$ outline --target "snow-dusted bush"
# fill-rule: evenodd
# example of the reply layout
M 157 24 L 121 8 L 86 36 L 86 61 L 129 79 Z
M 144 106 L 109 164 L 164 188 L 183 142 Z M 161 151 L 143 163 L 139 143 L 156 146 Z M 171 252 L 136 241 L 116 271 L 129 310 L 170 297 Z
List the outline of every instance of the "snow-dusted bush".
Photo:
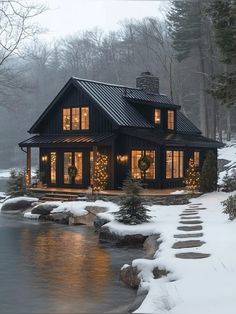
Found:
M 229 176 L 228 170 L 225 175 L 225 177 L 224 175 L 222 182 L 223 180 L 222 185 L 222 190 L 226 192 L 236 191 L 236 170 L 233 170 Z
M 200 190 L 204 193 L 212 192 L 216 190 L 217 190 L 217 161 L 216 156 L 212 151 L 208 151 L 202 167 L 200 178 Z
M 23 171 L 17 171 L 14 169 L 13 168 L 10 172 L 10 178 L 9 178 L 7 183 L 8 185 L 8 194 L 12 195 L 13 196 L 20 196 L 25 194 L 26 193 L 26 189 L 25 172 Z
M 222 203 L 224 207 L 223 213 L 228 214 L 230 220 L 234 220 L 236 217 L 236 194 L 232 196 L 230 196 L 224 201 Z
M 142 190 L 142 188 L 141 184 L 138 180 L 134 180 L 131 176 L 128 176 L 128 177 L 124 182 L 123 190 L 125 191 L 126 195 L 122 201 L 120 210 L 119 211 L 115 213 L 116 219 L 120 222 L 126 224 L 134 225 L 139 224 L 150 221 L 150 218 L 147 213 L 149 211 L 142 205 L 142 201 L 139 194 Z

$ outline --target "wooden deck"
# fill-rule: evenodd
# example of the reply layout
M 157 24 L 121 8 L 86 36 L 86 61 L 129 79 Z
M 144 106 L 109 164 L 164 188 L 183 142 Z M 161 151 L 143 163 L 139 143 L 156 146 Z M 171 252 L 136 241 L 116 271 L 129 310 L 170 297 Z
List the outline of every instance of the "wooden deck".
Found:
M 30 188 L 30 191 L 38 193 L 54 193 L 71 194 L 86 195 L 91 194 L 91 190 L 87 189 L 66 188 L 54 187 L 47 187 L 43 188 Z M 188 194 L 189 194 L 189 192 L 183 188 L 175 189 L 177 188 L 173 189 L 144 189 L 141 195 L 148 196 L 163 196 L 174 195 L 172 193 L 178 190 L 183 190 L 186 192 L 181 195 Z M 121 190 L 107 190 L 100 192 L 99 195 L 106 195 L 115 196 L 124 195 L 124 192 Z

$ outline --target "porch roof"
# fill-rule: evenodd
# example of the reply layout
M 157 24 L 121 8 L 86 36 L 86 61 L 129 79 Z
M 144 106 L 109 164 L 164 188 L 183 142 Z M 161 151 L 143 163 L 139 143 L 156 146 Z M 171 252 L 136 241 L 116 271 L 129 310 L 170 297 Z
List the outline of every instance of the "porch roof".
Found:
M 114 137 L 114 133 L 107 133 L 93 134 L 89 133 L 91 134 L 71 135 L 61 135 L 57 134 L 51 135 L 37 135 L 30 138 L 20 143 L 19 144 L 20 147 L 35 147 L 52 145 L 53 146 L 60 144 L 66 145 L 75 144 L 82 144 L 80 143 L 89 144 L 93 144 L 106 142 Z

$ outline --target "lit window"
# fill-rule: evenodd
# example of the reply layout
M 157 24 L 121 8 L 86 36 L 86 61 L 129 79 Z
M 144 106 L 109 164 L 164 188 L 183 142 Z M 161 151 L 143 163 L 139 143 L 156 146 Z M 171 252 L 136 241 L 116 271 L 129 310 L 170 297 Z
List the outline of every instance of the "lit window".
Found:
M 166 151 L 166 179 L 179 178 L 183 178 L 183 172 L 184 152 L 182 151 Z
M 71 115 L 70 108 L 63 108 L 63 130 L 70 130 L 71 128 Z
M 55 184 L 56 182 L 56 152 L 51 152 L 50 155 L 50 180 L 52 184 Z
M 167 128 L 170 130 L 174 130 L 174 111 L 172 110 L 168 110 L 167 113 Z
M 89 108 L 87 107 L 74 107 L 72 108 L 63 108 L 63 129 L 64 131 L 77 130 L 88 130 L 89 128 Z
M 89 108 L 87 107 L 81 107 L 81 128 L 82 130 L 86 130 L 89 129 Z
M 200 164 L 200 152 L 196 151 L 194 153 L 194 164 L 197 168 Z
M 138 179 L 155 179 L 155 168 L 156 170 L 155 163 L 155 151 L 153 150 L 132 150 L 131 153 L 131 173 L 133 178 Z M 142 172 L 139 167 L 139 161 L 142 156 L 143 158 L 143 156 L 147 157 L 150 162 L 150 164 L 149 168 L 145 171 Z
M 159 125 L 161 122 L 161 110 L 159 109 L 155 109 L 154 114 L 154 121 L 155 125 Z
M 75 184 L 82 184 L 82 152 L 75 152 L 75 166 L 77 170 L 77 173 L 75 177 Z
M 72 108 L 72 130 L 79 130 L 80 128 L 80 112 L 79 108 Z
M 67 184 L 71 183 L 70 180 L 69 174 L 68 173 L 68 169 L 72 164 L 72 152 L 65 152 L 64 155 L 64 183 Z

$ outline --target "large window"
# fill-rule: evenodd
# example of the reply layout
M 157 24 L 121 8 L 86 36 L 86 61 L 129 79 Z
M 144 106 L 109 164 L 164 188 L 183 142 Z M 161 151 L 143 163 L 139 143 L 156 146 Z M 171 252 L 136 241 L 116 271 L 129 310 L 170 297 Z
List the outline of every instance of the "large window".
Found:
M 166 151 L 166 179 L 184 178 L 183 177 L 183 172 L 184 156 L 184 152 L 182 151 L 174 151 L 168 150 L 170 151 Z
M 50 155 L 50 178 L 51 184 L 55 184 L 56 182 L 56 152 L 51 152 Z
M 72 152 L 65 152 L 64 155 L 64 184 L 69 184 L 70 182 L 71 184 L 70 179 L 68 172 L 68 169 L 71 165 L 72 167 Z
M 132 150 L 131 153 L 131 173 L 133 178 L 140 179 L 151 179 L 151 180 L 155 179 L 155 168 L 156 170 L 155 163 L 155 151 L 153 150 Z M 144 156 L 148 159 L 150 164 L 149 168 L 145 171 L 141 171 L 140 167 L 139 169 L 139 164 L 140 158 L 144 157 Z
M 200 152 L 196 151 L 195 150 L 193 158 L 194 160 L 194 165 L 197 167 L 199 167 L 200 163 Z
M 63 129 L 64 131 L 77 130 L 88 130 L 89 128 L 89 107 L 75 107 L 71 108 L 63 108 Z
M 75 152 L 74 161 L 75 166 L 77 170 L 77 174 L 75 178 L 75 184 L 82 184 L 82 152 Z
M 161 110 L 159 109 L 155 109 L 154 112 L 154 124 L 156 125 L 160 125 L 161 123 Z
M 64 152 L 64 184 L 82 184 L 83 174 L 83 167 L 82 169 L 83 161 L 83 153 L 81 152 Z M 76 175 L 75 177 L 70 177 L 68 173 L 68 169 L 70 166 L 74 166 L 76 169 L 77 170 Z
M 174 119 L 175 120 L 174 118 L 175 114 L 174 115 L 174 110 L 168 110 L 167 113 L 167 128 L 170 130 L 174 130 L 175 126 L 174 123 L 175 123 Z

